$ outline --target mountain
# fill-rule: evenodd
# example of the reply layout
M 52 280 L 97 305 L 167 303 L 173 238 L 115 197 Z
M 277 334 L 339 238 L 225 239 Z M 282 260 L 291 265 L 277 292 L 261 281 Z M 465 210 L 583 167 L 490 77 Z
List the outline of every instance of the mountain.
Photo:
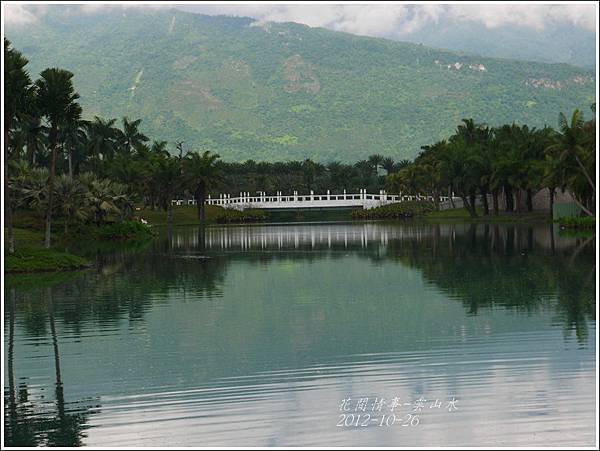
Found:
M 431 23 L 410 33 L 402 35 L 402 39 L 406 41 L 420 43 L 428 46 L 499 58 L 509 58 L 550 63 L 566 63 L 591 69 L 596 67 L 595 51 L 596 33 L 570 24 L 557 24 L 540 29 L 510 25 L 505 25 L 492 28 L 488 28 L 484 24 L 471 21 L 448 21 L 440 20 L 435 23 Z
M 556 125 L 558 113 L 580 108 L 587 112 L 595 97 L 595 72 L 563 64 L 548 64 L 479 57 L 390 40 L 364 37 L 291 23 L 256 23 L 253 19 L 193 14 L 176 10 L 112 9 L 83 13 L 55 5 L 34 26 L 5 26 L 5 35 L 30 59 L 29 69 L 33 77 L 46 67 L 58 66 L 75 72 L 74 81 L 87 116 L 143 118 L 142 130 L 155 139 L 184 140 L 187 148 L 206 148 L 216 151 L 226 160 L 278 160 L 311 158 L 321 161 L 355 161 L 375 152 L 396 158 L 410 158 L 418 153 L 420 146 L 448 136 L 464 117 L 494 125 L 516 121 L 534 126 Z

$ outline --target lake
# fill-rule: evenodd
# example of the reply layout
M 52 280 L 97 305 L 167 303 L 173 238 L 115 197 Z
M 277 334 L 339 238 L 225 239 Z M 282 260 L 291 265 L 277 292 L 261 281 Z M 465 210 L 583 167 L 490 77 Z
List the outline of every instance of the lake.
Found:
M 563 237 L 553 225 L 435 225 L 372 223 L 290 223 L 286 224 L 176 228 L 151 242 L 107 249 L 82 249 L 98 263 L 93 269 L 81 272 L 7 277 L 4 292 L 5 445 L 186 446 L 595 446 L 596 360 L 595 237 Z

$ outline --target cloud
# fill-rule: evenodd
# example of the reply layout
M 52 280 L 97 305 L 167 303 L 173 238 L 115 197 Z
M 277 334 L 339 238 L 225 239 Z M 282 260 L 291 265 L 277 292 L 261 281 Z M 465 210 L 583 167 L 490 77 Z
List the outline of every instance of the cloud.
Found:
M 44 13 L 45 6 L 31 5 L 11 4 L 5 6 L 3 9 L 3 18 L 6 23 L 17 25 L 28 25 L 37 22 L 38 18 Z
M 531 28 L 539 30 L 562 23 L 567 23 L 595 32 L 597 14 L 596 5 L 590 3 L 580 4 L 427 4 L 414 5 L 398 4 L 245 4 L 183 4 L 179 5 L 167 4 L 138 5 L 132 4 L 91 4 L 72 6 L 65 9 L 69 14 L 76 10 L 89 14 L 110 8 L 129 8 L 136 7 L 169 8 L 174 7 L 182 10 L 212 15 L 219 14 L 252 17 L 262 22 L 267 21 L 281 22 L 288 21 L 301 23 L 313 27 L 322 27 L 361 35 L 397 38 L 408 35 L 443 20 L 458 22 L 473 22 L 492 28 L 508 25 Z M 32 23 L 48 11 L 49 5 L 27 5 L 12 4 L 4 6 L 4 19 L 6 24 L 23 25 Z
M 323 27 L 358 34 L 376 36 L 400 36 L 412 33 L 440 20 L 469 21 L 482 24 L 489 28 L 509 25 L 539 29 L 566 22 L 592 31 L 596 31 L 596 5 L 590 3 L 586 4 L 427 4 L 416 5 L 396 4 L 371 4 L 367 5 L 351 4 L 259 4 L 177 5 L 180 9 L 207 14 L 221 14 L 253 17 L 261 21 L 272 21 L 276 22 L 289 21 L 302 23 L 314 27 Z

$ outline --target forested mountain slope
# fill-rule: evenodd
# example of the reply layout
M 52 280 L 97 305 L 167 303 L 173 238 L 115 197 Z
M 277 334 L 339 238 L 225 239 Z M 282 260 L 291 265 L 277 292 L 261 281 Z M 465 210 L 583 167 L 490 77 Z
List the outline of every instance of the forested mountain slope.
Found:
M 198 15 L 180 11 L 133 9 L 77 14 L 64 7 L 45 14 L 37 24 L 24 27 L 6 26 L 6 35 L 31 62 L 28 67 L 34 79 L 44 67 L 56 66 L 73 71 L 84 111 L 93 116 L 143 118 L 142 130 L 154 139 L 184 140 L 187 148 L 205 148 L 218 152 L 226 160 L 271 160 L 302 159 L 355 161 L 375 152 L 398 158 L 413 157 L 422 146 L 449 135 L 463 117 L 494 125 L 516 121 L 534 126 L 556 125 L 559 111 L 569 113 L 577 106 L 587 112 L 595 97 L 595 72 L 562 64 L 547 64 L 469 56 L 413 44 L 351 35 L 292 23 L 255 23 L 253 19 Z

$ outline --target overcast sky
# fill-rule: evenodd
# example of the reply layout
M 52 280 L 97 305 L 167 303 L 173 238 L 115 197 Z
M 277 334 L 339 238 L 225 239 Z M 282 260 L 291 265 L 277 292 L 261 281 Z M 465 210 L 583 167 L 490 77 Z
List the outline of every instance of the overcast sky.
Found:
M 290 21 L 363 35 L 394 38 L 400 38 L 441 20 L 448 21 L 474 22 L 492 28 L 507 25 L 526 27 L 533 29 L 541 29 L 567 23 L 594 32 L 596 28 L 596 8 L 594 4 L 530 4 L 526 5 L 510 4 L 455 4 L 451 5 L 435 4 L 408 5 L 404 4 L 247 4 L 222 4 L 150 5 L 155 8 L 176 7 L 183 10 L 207 14 L 221 14 L 253 17 L 260 21 Z M 32 24 L 52 6 L 48 5 L 5 5 L 4 21 L 11 24 Z M 87 13 L 92 13 L 101 8 L 121 8 L 138 7 L 131 5 L 112 5 L 88 4 L 80 7 Z

